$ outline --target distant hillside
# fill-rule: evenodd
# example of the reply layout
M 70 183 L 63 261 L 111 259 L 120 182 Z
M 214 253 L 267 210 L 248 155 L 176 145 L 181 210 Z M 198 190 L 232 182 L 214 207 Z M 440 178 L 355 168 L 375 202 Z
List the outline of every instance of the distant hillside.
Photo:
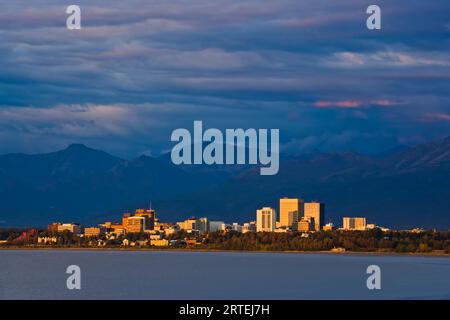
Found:
M 340 225 L 342 215 L 367 216 L 369 221 L 382 225 L 404 228 L 416 226 L 450 228 L 450 138 L 440 140 L 376 157 L 368 157 L 353 153 L 324 153 L 318 152 L 282 157 L 279 174 L 275 176 L 260 176 L 258 167 L 241 166 L 221 167 L 199 166 L 173 166 L 168 155 L 157 158 L 142 156 L 132 160 L 124 160 L 82 145 L 71 145 L 67 149 L 52 153 L 35 155 L 11 154 L 0 156 L 0 220 L 6 225 L 34 224 L 43 225 L 54 220 L 74 220 L 87 223 L 94 223 L 119 216 L 123 210 L 149 205 L 150 200 L 163 220 L 175 220 L 191 215 L 206 215 L 214 219 L 243 221 L 253 219 L 257 208 L 267 204 L 278 208 L 278 198 L 285 196 L 295 196 L 310 200 L 325 201 L 327 218 Z
M 175 194 L 193 189 L 199 190 L 208 184 L 208 179 L 200 174 L 193 176 L 168 162 L 144 156 L 129 161 L 114 157 L 102 151 L 94 150 L 82 145 L 71 145 L 67 149 L 53 153 L 36 155 L 12 154 L 0 156 L 0 220 L 11 226 L 24 223 L 44 224 L 50 221 L 65 219 L 87 222 L 94 221 L 109 215 L 117 214 L 124 210 L 131 209 L 137 206 L 148 206 L 150 201 L 168 194 Z

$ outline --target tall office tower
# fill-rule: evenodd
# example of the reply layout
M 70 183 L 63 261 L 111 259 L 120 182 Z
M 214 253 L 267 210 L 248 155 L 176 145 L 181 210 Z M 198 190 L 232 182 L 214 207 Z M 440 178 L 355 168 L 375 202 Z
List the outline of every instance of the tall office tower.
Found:
M 146 219 L 145 217 L 134 216 L 127 218 L 126 232 L 129 233 L 139 233 L 144 232 L 145 229 Z
M 288 227 L 294 229 L 296 229 L 298 221 L 303 215 L 303 211 L 302 204 L 303 200 L 296 198 L 281 198 L 280 201 L 280 220 L 279 227 Z
M 135 216 L 140 217 L 144 217 L 145 219 L 145 230 L 154 230 L 155 220 L 156 217 L 155 210 L 151 209 L 137 209 L 135 212 Z
M 324 216 L 325 206 L 323 203 L 315 202 L 311 202 L 307 203 L 304 203 L 304 217 L 307 218 L 314 218 L 315 228 L 313 228 L 317 231 L 321 230 L 324 224 L 325 217 Z
M 343 220 L 343 229 L 346 230 L 358 230 L 363 231 L 361 230 L 366 230 L 366 218 L 362 217 L 344 217 Z
M 256 231 L 259 232 L 273 232 L 275 228 L 276 220 L 276 213 L 275 209 L 268 207 L 264 207 L 264 208 L 257 210 L 257 224 Z
M 209 232 L 210 230 L 210 226 L 209 219 L 206 217 L 198 219 L 199 231 L 203 233 Z

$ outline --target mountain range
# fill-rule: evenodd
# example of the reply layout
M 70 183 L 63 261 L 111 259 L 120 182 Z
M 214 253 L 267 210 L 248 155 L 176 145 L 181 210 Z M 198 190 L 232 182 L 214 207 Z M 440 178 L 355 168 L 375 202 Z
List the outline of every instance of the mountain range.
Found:
M 281 156 L 279 174 L 272 176 L 261 176 L 257 166 L 209 166 L 205 165 L 175 166 L 170 160 L 170 154 L 154 157 L 143 156 L 130 160 L 124 159 L 78 144 L 73 144 L 64 150 L 45 154 L 8 154 L 0 156 L 0 226 L 44 225 L 53 221 L 76 221 L 86 224 L 94 224 L 107 220 L 119 220 L 122 212 L 136 208 L 154 206 L 161 221 L 174 221 L 191 216 L 207 216 L 212 219 L 241 222 L 254 220 L 256 209 L 266 205 L 278 208 L 278 198 L 286 196 L 324 202 L 326 207 L 326 222 L 331 221 L 340 227 L 343 216 L 365 216 L 371 223 L 394 228 L 409 228 L 417 226 L 428 228 L 448 229 L 450 225 L 450 137 L 376 156 L 368 156 L 350 152 L 329 153 L 317 152 Z

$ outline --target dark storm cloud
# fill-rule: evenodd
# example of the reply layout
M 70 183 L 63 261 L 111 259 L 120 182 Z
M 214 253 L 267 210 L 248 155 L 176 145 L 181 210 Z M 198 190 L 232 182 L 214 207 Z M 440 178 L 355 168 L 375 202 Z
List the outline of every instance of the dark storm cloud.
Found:
M 46 151 L 61 147 L 70 142 L 82 142 L 126 156 L 150 150 L 154 153 L 168 148 L 171 129 L 191 126 L 193 120 L 204 120 L 206 126 L 223 128 L 244 127 L 280 127 L 285 148 L 304 149 L 311 147 L 329 149 L 351 149 L 368 152 L 387 149 L 399 143 L 410 143 L 450 133 L 449 86 L 450 63 L 449 52 L 450 21 L 447 14 L 450 8 L 447 1 L 434 1 L 432 5 L 423 1 L 379 1 L 382 11 L 382 31 L 368 31 L 365 26 L 367 1 L 237 1 L 231 0 L 199 1 L 77 1 L 82 9 L 82 31 L 70 31 L 65 28 L 66 6 L 59 1 L 40 0 L 36 1 L 10 1 L 3 5 L 0 15 L 0 145 L 1 151 Z

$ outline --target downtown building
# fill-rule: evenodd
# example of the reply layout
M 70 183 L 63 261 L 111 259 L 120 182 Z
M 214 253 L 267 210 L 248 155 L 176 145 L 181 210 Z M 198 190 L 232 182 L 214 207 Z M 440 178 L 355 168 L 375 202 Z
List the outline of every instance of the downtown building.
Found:
M 296 198 L 282 198 L 279 202 L 279 208 L 280 219 L 277 227 L 282 228 L 288 228 L 292 230 L 297 230 L 298 226 L 299 219 L 303 216 L 303 200 Z
M 275 209 L 268 207 L 264 207 L 261 209 L 257 210 L 256 219 L 256 231 L 259 232 L 272 232 L 275 230 L 276 224 L 276 213 Z
M 324 224 L 325 216 L 325 207 L 324 203 L 316 202 L 305 202 L 304 205 L 304 219 L 314 224 L 313 230 L 318 231 L 319 231 L 323 228 Z
M 189 232 L 197 231 L 201 233 L 205 233 L 210 232 L 210 223 L 209 219 L 205 217 L 201 218 L 192 217 L 181 222 L 177 222 L 178 227 L 183 230 L 185 230 Z
M 352 230 L 363 231 L 367 229 L 366 224 L 366 218 L 364 217 L 344 217 L 343 220 L 343 230 Z

